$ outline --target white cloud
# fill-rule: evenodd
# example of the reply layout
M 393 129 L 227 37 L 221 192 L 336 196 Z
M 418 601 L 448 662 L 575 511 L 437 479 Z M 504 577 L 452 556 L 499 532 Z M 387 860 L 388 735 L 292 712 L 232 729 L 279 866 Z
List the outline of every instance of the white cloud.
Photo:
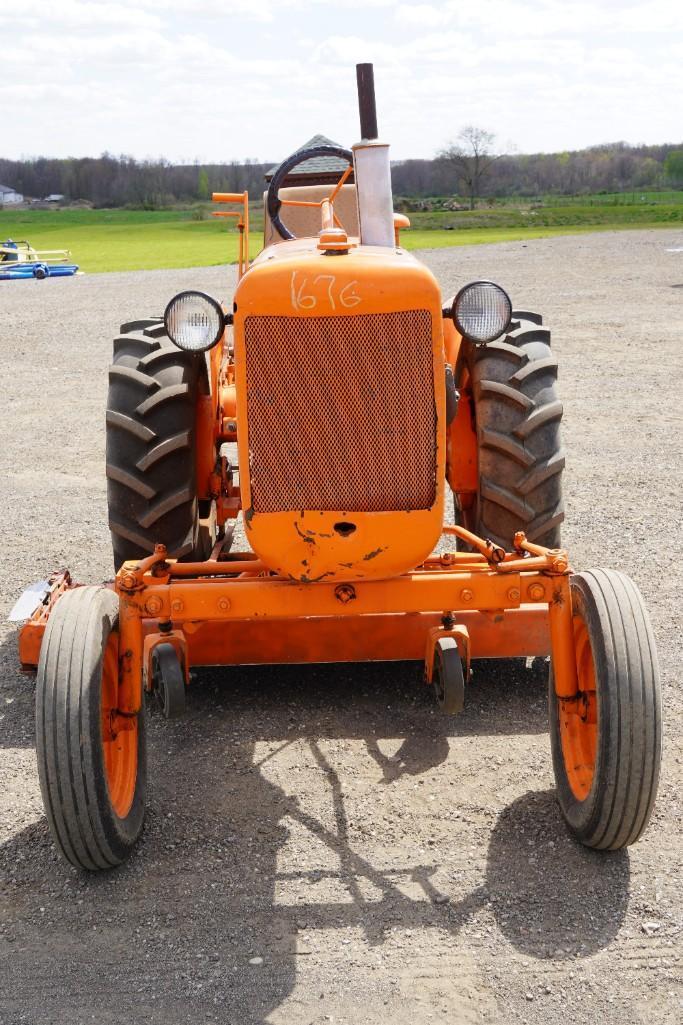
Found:
M 4 25 L 6 33 L 15 27 L 29 28 L 38 34 L 56 32 L 60 35 L 83 30 L 93 32 L 110 26 L 130 30 L 146 27 L 157 28 L 160 24 L 160 17 L 142 9 L 140 4 L 132 5 L 128 3 L 86 3 L 81 0 L 62 0 L 54 5 L 30 0 L 25 0 L 20 4 L 0 5 L 0 26 Z
M 444 7 L 438 8 L 430 4 L 400 4 L 396 11 L 396 19 L 398 24 L 412 29 L 423 27 L 433 28 L 448 22 L 451 18 L 450 11 Z
M 249 154 L 276 160 L 318 130 L 350 145 L 358 134 L 354 63 L 374 61 L 381 132 L 392 140 L 396 157 L 429 156 L 465 123 L 481 123 L 522 150 L 574 147 L 614 138 L 655 141 L 680 138 L 681 79 L 678 5 L 663 0 L 583 2 L 552 0 L 494 0 L 397 3 L 392 0 L 174 0 L 60 0 L 59 5 L 27 0 L 0 9 L 4 65 L 12 69 L 3 85 L 2 136 L 4 154 L 130 152 L 139 155 L 162 152 L 174 160 L 189 153 L 207 159 L 241 158 Z

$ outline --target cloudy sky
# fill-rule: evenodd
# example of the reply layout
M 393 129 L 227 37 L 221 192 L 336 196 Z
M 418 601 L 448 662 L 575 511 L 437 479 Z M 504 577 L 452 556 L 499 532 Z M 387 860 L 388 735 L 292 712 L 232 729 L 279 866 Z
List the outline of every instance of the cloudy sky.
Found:
M 0 151 L 3 156 L 130 154 L 139 158 L 164 156 L 172 160 L 280 159 L 318 131 L 348 146 L 358 136 L 354 63 L 374 61 L 381 135 L 393 144 L 393 158 L 429 157 L 465 124 L 474 123 L 495 132 L 502 145 L 526 152 L 578 148 L 607 141 L 656 142 L 683 141 L 683 4 L 678 0 L 599 0 L 451 0 L 407 4 L 392 0 L 197 0 L 6 0 L 0 3 L 0 50 L 3 72 L 0 111 Z

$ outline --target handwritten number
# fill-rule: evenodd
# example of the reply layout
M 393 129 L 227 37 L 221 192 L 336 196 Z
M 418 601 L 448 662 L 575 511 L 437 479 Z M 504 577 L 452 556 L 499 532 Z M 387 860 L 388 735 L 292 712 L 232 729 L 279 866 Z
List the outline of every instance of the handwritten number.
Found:
M 346 308 L 353 308 L 363 301 L 361 297 L 354 291 L 354 287 L 359 283 L 355 280 L 347 283 L 337 291 L 335 275 L 316 275 L 313 281 L 313 287 L 321 281 L 327 281 L 327 301 L 332 310 L 336 310 L 337 306 L 334 293 L 340 305 Z M 306 293 L 307 283 L 307 277 L 298 284 L 296 271 L 293 271 L 291 279 L 291 301 L 294 311 L 315 309 L 321 297 Z
M 355 292 L 351 291 L 356 284 L 357 286 L 357 281 L 351 281 L 342 288 L 339 294 L 339 299 L 342 305 L 348 308 L 351 308 L 356 306 L 362 301 L 360 296 Z

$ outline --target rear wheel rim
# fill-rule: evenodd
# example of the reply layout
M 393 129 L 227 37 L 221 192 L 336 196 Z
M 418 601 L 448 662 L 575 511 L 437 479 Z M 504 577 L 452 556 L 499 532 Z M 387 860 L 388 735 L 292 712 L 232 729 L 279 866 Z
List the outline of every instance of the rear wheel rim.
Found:
M 558 699 L 558 711 L 559 731 L 565 770 L 570 789 L 577 801 L 584 801 L 591 790 L 595 774 L 598 734 L 598 713 L 594 659 L 586 622 L 579 614 L 572 617 L 579 692 L 575 700 Z
M 121 720 L 117 719 L 119 683 L 118 658 L 119 638 L 116 632 L 111 633 L 103 655 L 101 689 L 101 728 L 103 759 L 108 792 L 112 807 L 118 817 L 122 819 L 126 817 L 132 805 L 136 788 L 138 761 L 138 717 L 125 718 L 125 728 L 121 730 Z

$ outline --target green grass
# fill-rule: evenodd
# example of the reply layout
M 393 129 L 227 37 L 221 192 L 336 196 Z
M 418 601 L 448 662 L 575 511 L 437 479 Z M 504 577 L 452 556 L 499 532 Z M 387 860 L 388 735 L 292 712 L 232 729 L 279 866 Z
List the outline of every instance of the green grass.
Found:
M 465 210 L 458 211 L 436 210 L 407 212 L 414 229 L 450 229 L 454 231 L 490 228 L 494 229 L 511 228 L 525 231 L 537 228 L 591 227 L 595 228 L 625 225 L 636 227 L 641 225 L 683 223 L 683 204 L 630 206 L 626 205 L 534 205 L 531 201 L 519 202 L 515 205 L 495 205 L 490 207 L 482 206 L 473 211 Z
M 679 205 L 683 204 L 683 189 L 664 191 L 653 191 L 639 190 L 617 193 L 602 193 L 573 196 L 557 196 L 547 195 L 542 198 L 542 202 L 551 205 L 617 205 L 638 206 L 650 204 Z
M 225 222 L 212 219 L 194 220 L 188 211 L 65 211 L 60 212 L 46 211 L 0 212 L 0 238 L 28 239 L 35 249 L 65 248 L 70 250 L 73 259 L 85 272 L 98 272 L 217 265 L 236 261 L 238 252 L 238 233 L 226 230 Z M 252 238 L 253 255 L 259 250 L 259 240 L 257 232 Z
M 27 239 L 37 250 L 63 248 L 71 250 L 72 258 L 87 273 L 219 265 L 237 261 L 238 237 L 236 230 L 227 230 L 225 221 L 209 218 L 198 221 L 196 212 L 185 210 L 142 211 L 116 210 L 66 210 L 62 211 L 0 211 L 0 238 Z M 605 203 L 601 206 L 579 205 L 532 208 L 518 200 L 518 205 L 453 213 L 448 211 L 415 212 L 409 215 L 415 228 L 402 234 L 402 243 L 407 249 L 430 248 L 530 239 L 602 230 L 661 227 L 683 225 L 683 204 L 630 206 Z M 260 204 L 254 203 L 249 214 L 252 225 L 251 256 L 261 249 L 262 215 Z
M 570 225 L 563 227 L 535 227 L 524 230 L 513 228 L 495 228 L 469 229 L 458 231 L 434 230 L 412 230 L 401 233 L 401 245 L 408 250 L 487 244 L 506 241 L 520 241 L 614 230 L 653 229 L 673 226 L 658 222 L 631 224 L 622 223 L 593 225 Z

